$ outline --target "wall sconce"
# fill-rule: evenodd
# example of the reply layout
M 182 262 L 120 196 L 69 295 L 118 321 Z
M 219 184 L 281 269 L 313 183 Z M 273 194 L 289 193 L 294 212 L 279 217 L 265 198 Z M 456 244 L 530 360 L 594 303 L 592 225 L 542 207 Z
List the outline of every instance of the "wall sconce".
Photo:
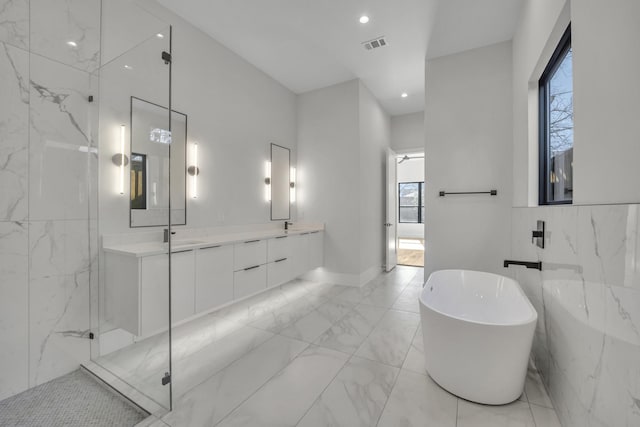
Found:
M 191 182 L 191 197 L 195 199 L 197 196 L 197 178 L 199 174 L 198 159 L 198 144 L 194 142 L 192 146 L 192 160 L 193 164 L 187 168 L 187 173 L 192 177 Z
M 265 177 L 264 181 L 266 185 L 265 190 L 265 200 L 268 202 L 272 201 L 271 200 L 271 162 L 266 160 L 265 165 Z
M 295 203 L 296 201 L 296 168 L 291 166 L 290 171 L 290 203 Z
M 125 166 L 128 166 L 129 160 L 125 153 L 125 125 L 120 125 L 120 152 L 113 155 L 112 157 L 112 161 L 115 165 L 119 167 L 119 192 L 122 196 L 124 194 L 125 180 Z

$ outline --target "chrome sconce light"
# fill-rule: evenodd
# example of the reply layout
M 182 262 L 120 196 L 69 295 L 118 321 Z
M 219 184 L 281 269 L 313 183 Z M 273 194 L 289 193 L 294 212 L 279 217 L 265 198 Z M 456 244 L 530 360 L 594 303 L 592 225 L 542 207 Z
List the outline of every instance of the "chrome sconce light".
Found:
M 192 177 L 191 180 L 191 197 L 195 199 L 198 197 L 197 179 L 200 172 L 198 164 L 198 145 L 195 141 L 192 146 L 192 156 L 191 154 L 192 165 L 188 166 L 187 171 L 188 175 Z
M 296 168 L 291 166 L 290 171 L 290 203 L 293 203 L 292 204 L 296 202 Z
M 271 162 L 266 160 L 265 165 L 265 177 L 264 182 L 266 186 L 265 187 L 265 201 L 270 202 L 271 200 Z
M 113 155 L 112 160 L 113 164 L 119 168 L 119 194 L 124 195 L 125 179 L 125 168 L 128 164 L 129 160 L 125 153 L 125 132 L 126 128 L 125 125 L 120 125 L 120 133 L 119 135 L 120 139 L 119 144 L 120 148 L 120 152 Z

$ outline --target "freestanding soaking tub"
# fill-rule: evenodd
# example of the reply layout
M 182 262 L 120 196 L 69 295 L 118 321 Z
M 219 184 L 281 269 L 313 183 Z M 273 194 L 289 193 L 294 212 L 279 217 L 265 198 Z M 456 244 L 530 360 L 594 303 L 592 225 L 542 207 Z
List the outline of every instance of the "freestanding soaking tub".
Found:
M 459 397 L 479 403 L 496 405 L 509 403 L 519 398 L 523 390 L 536 321 L 537 313 L 516 281 L 499 275 L 483 272 L 459 270 L 440 270 L 430 275 L 420 297 L 420 308 L 427 372 L 439 385 Z

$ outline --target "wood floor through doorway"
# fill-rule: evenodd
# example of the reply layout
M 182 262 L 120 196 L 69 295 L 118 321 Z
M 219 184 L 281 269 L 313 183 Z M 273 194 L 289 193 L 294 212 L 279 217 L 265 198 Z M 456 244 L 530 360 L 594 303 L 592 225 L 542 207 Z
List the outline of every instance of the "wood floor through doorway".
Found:
M 398 238 L 397 264 L 402 265 L 422 267 L 424 266 L 424 239 Z

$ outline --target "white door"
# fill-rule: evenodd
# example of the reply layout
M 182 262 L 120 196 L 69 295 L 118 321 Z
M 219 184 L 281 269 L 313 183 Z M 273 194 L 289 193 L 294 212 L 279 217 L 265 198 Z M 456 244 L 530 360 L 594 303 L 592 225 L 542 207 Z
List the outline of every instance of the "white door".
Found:
M 392 270 L 397 264 L 397 227 L 396 229 L 397 220 L 397 157 L 394 151 L 388 148 L 387 155 L 386 199 L 386 221 L 384 225 L 386 229 L 386 260 L 385 267 L 387 272 Z

